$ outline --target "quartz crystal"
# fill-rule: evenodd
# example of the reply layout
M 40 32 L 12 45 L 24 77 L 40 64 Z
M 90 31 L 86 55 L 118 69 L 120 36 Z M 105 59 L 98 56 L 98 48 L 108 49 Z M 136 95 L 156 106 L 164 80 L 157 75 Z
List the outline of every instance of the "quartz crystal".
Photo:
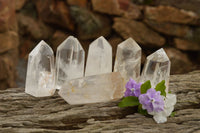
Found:
M 124 93 L 123 84 L 123 79 L 120 74 L 119 72 L 114 72 L 112 73 L 103 74 L 97 75 L 89 76 L 81 78 L 75 79 L 68 81 L 66 81 L 58 92 L 60 96 L 70 104 L 81 104 L 92 103 L 105 102 L 107 101 L 119 99 L 123 97 L 123 91 Z
M 168 88 L 170 72 L 170 65 L 171 65 L 170 61 L 163 48 L 161 48 L 152 54 L 147 57 L 142 73 L 140 81 L 143 82 L 144 82 L 150 79 L 152 87 L 154 88 L 157 84 L 163 80 L 165 80 L 166 90 L 166 92 L 168 92 Z
M 129 38 L 118 45 L 115 62 L 114 71 L 117 72 L 117 71 L 120 72 L 120 73 L 124 79 L 125 83 L 129 81 L 130 78 L 134 79 L 135 81 L 139 81 L 140 76 L 141 58 L 141 49 L 137 43 L 131 38 Z
M 63 83 L 67 80 L 68 80 L 85 76 L 84 75 L 84 68 L 85 54 L 84 50 L 79 42 L 75 37 L 71 36 L 69 36 L 65 41 L 61 43 L 57 49 L 56 58 L 56 88 L 59 89 L 60 89 Z
M 28 60 L 28 64 L 26 80 L 25 92 L 36 97 L 50 96 L 54 94 L 55 90 L 54 85 L 55 82 L 54 77 L 54 55 L 52 49 L 43 41 L 41 41 L 31 52 L 29 55 Z
M 85 74 L 85 76 L 96 75 L 101 74 L 108 73 L 112 72 L 112 49 L 111 45 L 107 42 L 105 38 L 101 36 L 90 44 L 89 49 L 87 60 Z

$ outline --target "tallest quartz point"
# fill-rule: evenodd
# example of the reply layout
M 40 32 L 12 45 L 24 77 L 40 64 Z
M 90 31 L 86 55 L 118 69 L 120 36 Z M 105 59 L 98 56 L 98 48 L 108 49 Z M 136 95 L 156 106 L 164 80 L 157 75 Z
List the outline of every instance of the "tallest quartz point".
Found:
M 114 71 L 117 72 L 117 70 L 121 74 L 125 81 L 126 82 L 128 82 L 129 79 L 132 78 L 137 81 L 139 80 L 140 76 L 141 58 L 141 49 L 139 45 L 131 38 L 128 38 L 128 39 L 119 44 L 117 50 L 116 58 L 115 62 Z
M 84 73 L 84 66 L 85 56 L 85 52 L 78 40 L 78 39 L 72 36 L 69 36 L 68 38 L 61 43 L 57 49 L 56 58 L 56 71 L 57 69 L 56 76 L 56 88 L 59 89 L 61 88 L 62 84 L 66 81 L 71 79 L 83 77 Z
M 87 60 L 86 67 L 85 76 L 88 76 L 101 74 L 108 73 L 112 72 L 112 48 L 111 46 L 104 37 L 102 37 L 102 36 L 98 38 L 90 44 L 89 49 Z

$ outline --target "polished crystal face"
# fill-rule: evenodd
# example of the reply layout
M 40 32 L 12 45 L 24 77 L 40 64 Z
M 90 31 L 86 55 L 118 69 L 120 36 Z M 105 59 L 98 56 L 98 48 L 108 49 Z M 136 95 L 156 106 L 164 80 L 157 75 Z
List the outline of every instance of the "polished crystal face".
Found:
M 56 58 L 56 88 L 59 89 L 60 89 L 63 83 L 68 80 L 77 78 L 82 77 L 83 77 L 84 73 L 84 72 L 85 52 L 78 40 L 74 37 L 73 36 L 69 36 L 66 40 L 61 43 L 57 49 Z
M 100 37 L 94 41 L 90 44 L 89 49 L 85 71 L 85 76 L 84 71 L 85 53 L 81 45 L 77 39 L 73 36 L 69 36 L 68 38 L 61 43 L 57 49 L 56 58 L 56 69 L 54 66 L 54 55 L 52 49 L 42 40 L 32 51 L 29 55 L 26 82 L 25 92 L 34 96 L 39 97 L 46 96 L 50 96 L 54 94 L 56 88 L 60 89 L 58 94 L 70 104 L 78 104 L 93 103 L 104 102 L 116 99 L 122 98 L 123 96 L 125 83 L 131 78 L 137 81 L 144 82 L 151 79 L 153 89 L 160 81 L 165 80 L 167 89 L 168 90 L 169 77 L 170 73 L 170 62 L 168 57 L 163 49 L 161 49 L 152 54 L 153 55 L 148 56 L 144 67 L 140 78 L 141 56 L 141 49 L 135 41 L 131 37 L 118 45 L 114 69 L 114 72 L 112 72 L 112 46 L 108 43 L 104 37 Z
M 36 97 L 50 96 L 54 94 L 55 90 L 54 79 L 55 75 L 54 74 L 54 55 L 52 50 L 49 46 L 48 44 L 47 44 L 43 41 L 41 41 L 31 52 L 29 55 L 28 60 L 28 64 L 26 80 L 25 92 Z
M 114 73 L 101 74 L 99 75 L 89 76 L 68 81 L 69 82 L 65 82 L 65 83 L 59 91 L 59 95 L 66 101 L 70 104 L 82 104 L 91 103 L 106 102 L 112 100 L 119 99 L 124 96 L 123 95 L 124 90 L 123 83 L 123 79 L 120 74 L 119 72 L 112 72 Z
M 105 38 L 101 36 L 90 44 L 88 54 L 86 66 L 85 75 L 86 76 L 96 75 L 101 74 L 108 73 L 112 72 L 112 49 L 111 45 L 107 42 Z
M 133 80 L 138 81 L 140 77 L 141 59 L 141 49 L 137 43 L 131 38 L 129 38 L 118 45 L 116 56 L 114 70 L 116 72 L 120 72 L 120 73 L 124 79 L 125 82 L 128 82 L 130 78 L 135 79 Z
M 165 79 L 166 91 L 168 91 L 169 80 L 170 72 L 170 65 L 171 65 L 170 61 L 163 48 L 161 48 L 152 54 L 147 57 L 142 73 L 140 81 L 143 82 L 150 80 L 153 88 L 160 82 Z

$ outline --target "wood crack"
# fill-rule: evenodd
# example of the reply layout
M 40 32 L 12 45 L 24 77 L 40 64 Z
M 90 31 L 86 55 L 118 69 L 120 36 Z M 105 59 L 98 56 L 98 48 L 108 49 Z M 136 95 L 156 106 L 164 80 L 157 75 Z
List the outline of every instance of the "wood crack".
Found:
M 200 71 L 195 71 L 189 74 L 179 75 L 172 75 L 170 81 L 170 86 L 169 88 L 172 92 L 177 94 L 177 103 L 175 107 L 175 111 L 176 113 L 174 117 L 169 117 L 167 123 L 163 124 L 156 124 L 152 118 L 153 117 L 149 117 L 143 116 L 137 113 L 137 109 L 133 107 L 127 108 L 122 108 L 116 107 L 120 100 L 111 102 L 93 104 L 83 105 L 69 105 L 56 93 L 53 97 L 36 98 L 24 93 L 24 88 L 12 88 L 5 90 L 0 90 L 0 132 L 27 132 L 25 133 L 34 132 L 51 132 L 55 133 L 68 132 L 137 132 L 154 132 L 152 133 L 161 132 L 176 132 L 181 133 L 196 132 L 194 133 L 200 132 L 200 85 Z

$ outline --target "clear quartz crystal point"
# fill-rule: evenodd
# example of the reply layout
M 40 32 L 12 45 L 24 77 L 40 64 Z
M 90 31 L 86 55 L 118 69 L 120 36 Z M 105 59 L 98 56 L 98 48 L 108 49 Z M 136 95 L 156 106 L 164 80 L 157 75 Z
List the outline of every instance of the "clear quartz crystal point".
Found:
M 65 41 L 61 43 L 57 49 L 56 58 L 56 88 L 59 89 L 60 89 L 63 83 L 67 80 L 68 80 L 85 76 L 84 75 L 84 66 L 85 56 L 85 52 L 78 40 L 74 37 L 73 36 L 69 36 Z
M 52 50 L 49 46 L 48 44 L 43 41 L 41 41 L 31 52 L 29 55 L 28 59 L 28 63 L 26 81 L 25 92 L 36 97 L 50 96 L 54 94 L 55 90 L 55 82 L 54 77 L 55 79 L 54 66 L 54 55 Z
M 141 58 L 141 49 L 139 45 L 131 38 L 128 38 L 128 39 L 119 44 L 117 50 L 115 62 L 114 71 L 117 72 L 117 71 L 120 72 L 120 73 L 124 79 L 125 83 L 128 82 L 129 79 L 132 78 L 136 81 L 139 81 L 140 76 Z
M 122 98 L 123 96 L 124 89 L 123 88 L 123 79 L 120 74 L 119 72 L 115 72 L 111 73 L 97 75 L 89 76 L 81 78 L 75 79 L 68 81 L 65 82 L 62 87 L 58 92 L 61 97 L 70 104 L 84 104 L 91 103 L 106 102 L 112 100 L 116 100 Z
M 167 93 L 168 91 L 169 82 L 170 72 L 170 68 L 171 64 L 169 59 L 163 48 L 161 48 L 152 54 L 147 57 L 142 73 L 140 81 L 143 82 L 150 80 L 151 82 L 152 88 L 155 88 L 156 85 L 163 80 L 165 80 L 166 90 Z
M 85 74 L 85 76 L 96 75 L 101 74 L 108 73 L 112 72 L 112 48 L 111 46 L 105 38 L 101 36 L 101 37 L 98 38 L 90 44 L 89 49 L 87 60 Z

